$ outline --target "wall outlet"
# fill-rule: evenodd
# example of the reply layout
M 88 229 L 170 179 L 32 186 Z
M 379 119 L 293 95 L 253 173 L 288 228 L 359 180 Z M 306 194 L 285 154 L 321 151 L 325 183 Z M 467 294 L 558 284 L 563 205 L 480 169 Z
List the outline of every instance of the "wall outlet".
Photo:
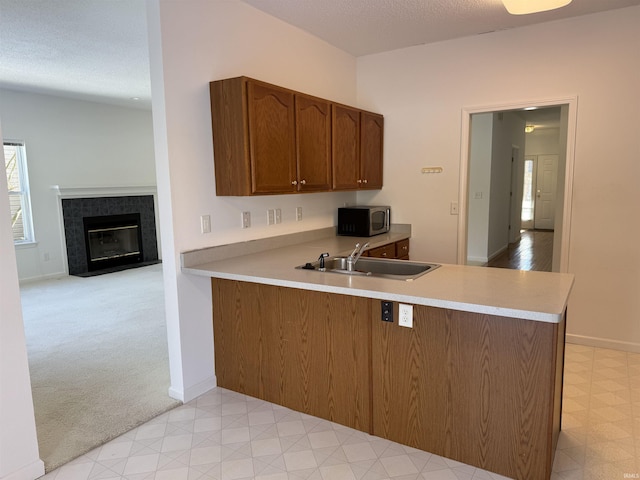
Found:
M 399 304 L 399 315 L 398 324 L 405 327 L 412 328 L 413 326 L 413 305 Z
M 453 215 L 458 215 L 459 210 L 458 207 L 458 203 L 456 202 L 451 202 L 450 207 L 450 214 Z
M 242 227 L 243 229 L 248 228 L 250 228 L 251 224 L 251 215 L 249 211 L 244 211 L 246 212 L 242 212 L 242 217 L 241 215 L 242 223 Z
M 275 209 L 275 223 L 278 224 L 282 223 L 282 212 L 280 208 L 276 208 L 278 209 Z
M 203 234 L 212 232 L 211 231 L 211 220 L 210 215 L 201 215 L 200 219 L 201 223 L 201 233 Z
M 273 225 L 275 222 L 275 210 L 273 209 L 268 209 L 267 212 L 267 225 Z
M 296 221 L 301 221 L 302 219 L 302 207 L 296 207 Z

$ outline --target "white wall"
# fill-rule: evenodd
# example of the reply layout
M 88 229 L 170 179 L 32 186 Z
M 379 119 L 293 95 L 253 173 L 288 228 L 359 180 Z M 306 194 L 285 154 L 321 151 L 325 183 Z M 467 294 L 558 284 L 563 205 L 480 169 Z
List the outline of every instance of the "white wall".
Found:
M 151 115 L 150 111 L 109 105 L 38 94 L 0 90 L 0 113 L 3 123 L 5 139 L 25 141 L 27 158 L 36 244 L 16 247 L 17 260 L 20 280 L 64 274 L 66 270 L 62 223 L 59 213 L 59 199 L 50 186 L 73 187 L 101 187 L 155 185 L 155 167 Z
M 560 147 L 559 128 L 545 128 L 543 129 L 537 129 L 526 136 L 526 143 L 525 154 L 528 155 L 560 154 Z
M 17 275 L 16 258 L 14 253 L 12 232 L 10 218 L 6 175 L 0 175 L 0 267 L 0 427 L 0 479 L 34 479 L 44 474 L 44 466 L 39 457 L 27 356 L 24 330 Z
M 179 252 L 203 247 L 330 226 L 334 225 L 338 205 L 355 201 L 355 193 L 334 193 L 252 197 L 216 197 L 215 190 L 209 92 L 209 81 L 243 75 L 340 102 L 356 105 L 356 65 L 355 58 L 295 28 L 240 2 L 212 2 L 208 0 L 154 0 L 149 3 L 149 18 L 154 127 L 162 237 L 172 396 L 182 399 L 188 399 L 214 386 L 210 283 L 208 279 L 180 274 Z M 282 208 L 283 224 L 266 226 L 267 208 Z M 212 230 L 210 234 L 201 234 L 199 216 L 211 214 Z M 241 211 L 251 211 L 252 228 L 241 229 Z M 295 222 L 295 206 L 303 206 L 303 221 Z
M 491 170 L 493 131 L 493 113 L 483 113 L 471 115 L 471 128 L 469 170 L 469 184 L 467 239 L 467 263 L 481 265 L 487 262 L 488 258 L 489 217 L 491 178 Z
M 514 141 L 515 125 L 524 124 L 524 120 L 518 120 L 517 114 L 509 113 L 499 113 L 493 115 L 493 131 L 491 173 L 490 207 L 489 222 L 488 258 L 491 259 L 501 253 L 508 247 L 509 239 L 510 209 L 511 174 L 511 164 L 512 146 L 517 143 Z
M 640 176 L 640 137 L 637 132 L 640 97 L 640 57 L 637 52 L 640 41 L 640 6 L 602 13 L 368 56 L 358 59 L 358 94 L 361 101 L 385 114 L 385 188 L 379 194 L 367 194 L 365 198 L 394 205 L 396 221 L 413 223 L 412 258 L 456 263 L 457 218 L 449 215 L 449 202 L 457 199 L 461 141 L 461 109 L 481 105 L 508 104 L 574 96 L 578 98 L 574 183 L 572 195 L 571 231 L 568 269 L 577 276 L 570 302 L 567 328 L 572 339 L 587 342 L 594 338 L 616 347 L 640 350 L 640 295 L 640 251 L 636 246 L 640 233 L 640 223 L 636 221 L 640 196 L 637 180 Z M 444 174 L 437 176 L 419 175 L 419 168 L 428 164 L 444 166 Z M 532 68 L 536 73 L 536 81 L 531 81 Z

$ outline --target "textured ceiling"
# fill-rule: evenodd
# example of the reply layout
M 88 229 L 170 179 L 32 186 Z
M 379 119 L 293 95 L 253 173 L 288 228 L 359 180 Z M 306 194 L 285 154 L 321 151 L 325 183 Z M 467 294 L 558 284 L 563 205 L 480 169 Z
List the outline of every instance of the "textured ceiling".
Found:
M 150 106 L 150 90 L 145 1 L 141 0 L 0 0 L 0 87 L 33 91 L 146 107 Z M 241 0 L 246 3 L 311 33 L 339 48 L 357 56 L 537 23 L 640 4 L 640 0 L 575 0 L 568 6 L 558 10 L 523 16 L 512 16 L 507 13 L 500 0 Z M 134 103 L 130 97 L 140 97 L 140 101 Z M 206 0 L 211 1 L 242 1 L 238 0 Z M 187 4 L 192 0 L 180 0 Z
M 0 86 L 16 89 L 132 105 L 137 104 L 129 98 L 139 97 L 141 106 L 150 106 L 149 60 L 146 21 L 146 9 L 144 0 L 0 0 Z
M 364 55 L 417 45 L 512 28 L 640 4 L 640 0 L 575 0 L 567 6 L 559 9 L 530 15 L 510 15 L 500 0 L 243 0 L 244 2 L 313 34 L 333 45 L 356 56 Z

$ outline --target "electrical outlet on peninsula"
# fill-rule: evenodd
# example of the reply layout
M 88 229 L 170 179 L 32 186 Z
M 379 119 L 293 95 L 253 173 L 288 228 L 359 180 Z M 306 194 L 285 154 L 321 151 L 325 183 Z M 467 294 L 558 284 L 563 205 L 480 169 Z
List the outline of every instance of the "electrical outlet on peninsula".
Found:
M 409 305 L 400 303 L 399 306 L 399 314 L 398 325 L 406 327 L 413 328 L 413 305 Z

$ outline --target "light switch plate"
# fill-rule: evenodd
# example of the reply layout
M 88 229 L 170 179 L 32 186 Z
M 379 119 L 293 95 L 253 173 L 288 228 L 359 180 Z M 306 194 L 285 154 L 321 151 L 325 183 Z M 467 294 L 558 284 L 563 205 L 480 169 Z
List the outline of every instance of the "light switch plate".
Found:
M 203 215 L 200 217 L 201 223 L 201 233 L 203 234 L 212 232 L 211 231 L 211 220 L 210 215 Z
M 250 228 L 251 224 L 251 215 L 249 211 L 244 211 L 246 212 L 242 212 L 242 228 Z

